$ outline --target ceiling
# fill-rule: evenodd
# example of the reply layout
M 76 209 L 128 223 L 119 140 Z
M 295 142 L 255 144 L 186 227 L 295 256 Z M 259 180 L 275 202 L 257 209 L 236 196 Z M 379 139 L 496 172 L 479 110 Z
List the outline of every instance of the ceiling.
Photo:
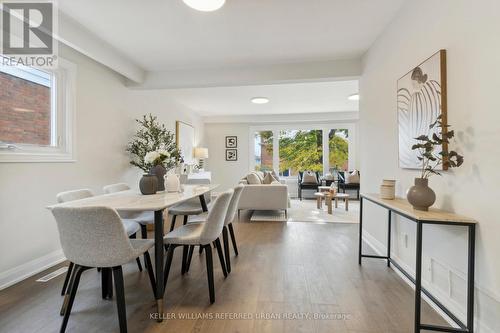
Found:
M 59 9 L 146 71 L 160 71 L 176 69 L 224 68 L 235 66 L 271 65 L 281 63 L 307 62 L 360 57 L 370 46 L 394 16 L 405 0 L 228 0 L 222 9 L 209 13 L 196 11 L 188 7 L 180 0 L 60 0 Z
M 265 115 L 311 113 L 354 111 L 358 111 L 358 101 L 348 101 L 347 97 L 352 94 L 358 92 L 358 80 L 345 81 L 302 83 L 271 85 L 265 85 L 182 89 L 165 90 L 164 92 L 168 97 L 206 117 L 224 115 Z M 250 98 L 259 96 L 270 98 L 270 103 L 258 105 L 251 103 Z

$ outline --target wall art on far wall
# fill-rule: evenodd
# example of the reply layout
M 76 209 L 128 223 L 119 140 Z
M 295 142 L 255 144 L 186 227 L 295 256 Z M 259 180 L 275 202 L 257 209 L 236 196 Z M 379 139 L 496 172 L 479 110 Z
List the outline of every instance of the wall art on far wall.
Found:
M 226 148 L 237 148 L 237 136 L 226 136 L 225 139 L 226 143 L 225 144 Z
M 437 133 L 438 128 L 429 129 L 429 125 L 434 122 L 441 113 L 443 124 L 447 124 L 446 54 L 446 50 L 440 50 L 406 74 L 397 81 L 397 104 L 399 139 L 399 164 L 400 168 L 417 169 L 421 168 L 421 164 L 417 156 L 417 150 L 411 150 L 412 146 L 418 142 L 415 138 L 421 135 L 425 134 L 431 137 L 433 133 Z M 447 151 L 446 144 L 440 147 L 441 151 Z
M 226 161 L 237 161 L 238 157 L 237 149 L 226 149 Z

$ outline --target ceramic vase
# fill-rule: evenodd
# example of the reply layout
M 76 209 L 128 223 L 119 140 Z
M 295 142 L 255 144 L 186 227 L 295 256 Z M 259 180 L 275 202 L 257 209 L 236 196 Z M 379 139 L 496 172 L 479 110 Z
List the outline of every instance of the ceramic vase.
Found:
M 144 174 L 140 180 L 139 185 L 140 190 L 143 195 L 148 195 L 155 194 L 157 190 L 158 182 L 158 180 L 156 176 L 151 174 Z
M 180 184 L 179 175 L 178 175 L 174 173 L 169 173 L 165 178 L 165 183 L 166 191 L 169 192 L 179 192 L 180 190 Z
M 166 170 L 164 166 L 162 165 L 156 165 L 150 169 L 150 174 L 155 175 L 157 178 L 158 183 L 157 187 L 157 191 L 165 191 L 164 182 L 164 177 L 166 173 Z
M 407 199 L 414 209 L 424 211 L 428 211 L 429 207 L 433 205 L 436 199 L 435 193 L 428 185 L 428 179 L 419 178 L 415 178 L 415 185 L 410 188 L 407 193 Z

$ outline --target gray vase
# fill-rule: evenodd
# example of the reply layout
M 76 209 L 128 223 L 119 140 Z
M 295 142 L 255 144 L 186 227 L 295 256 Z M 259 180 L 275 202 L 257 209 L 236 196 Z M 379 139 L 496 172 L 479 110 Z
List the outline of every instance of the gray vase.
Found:
M 139 185 L 140 190 L 143 195 L 149 195 L 154 194 L 158 191 L 157 190 L 158 181 L 156 176 L 151 174 L 144 174 L 140 180 Z
M 428 211 L 429 207 L 433 205 L 436 199 L 435 193 L 428 185 L 428 179 L 415 178 L 415 185 L 411 187 L 407 192 L 407 199 L 414 209 L 424 211 Z
M 166 173 L 166 170 L 164 166 L 162 165 L 156 165 L 150 169 L 150 174 L 154 175 L 156 176 L 158 181 L 157 186 L 157 191 L 165 191 L 164 181 L 164 177 Z

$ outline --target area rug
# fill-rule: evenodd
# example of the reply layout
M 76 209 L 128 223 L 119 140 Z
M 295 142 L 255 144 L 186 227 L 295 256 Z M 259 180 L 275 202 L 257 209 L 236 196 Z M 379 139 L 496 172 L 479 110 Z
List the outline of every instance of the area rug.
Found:
M 359 202 L 352 200 L 349 203 L 349 209 L 347 212 L 343 203 L 339 202 L 338 208 L 333 208 L 333 214 L 328 214 L 327 209 L 324 204 L 321 210 L 317 208 L 315 200 L 291 200 L 291 206 L 288 210 L 288 220 L 285 216 L 284 211 L 253 211 L 250 221 L 268 221 L 291 222 L 302 222 L 325 223 L 359 223 Z

